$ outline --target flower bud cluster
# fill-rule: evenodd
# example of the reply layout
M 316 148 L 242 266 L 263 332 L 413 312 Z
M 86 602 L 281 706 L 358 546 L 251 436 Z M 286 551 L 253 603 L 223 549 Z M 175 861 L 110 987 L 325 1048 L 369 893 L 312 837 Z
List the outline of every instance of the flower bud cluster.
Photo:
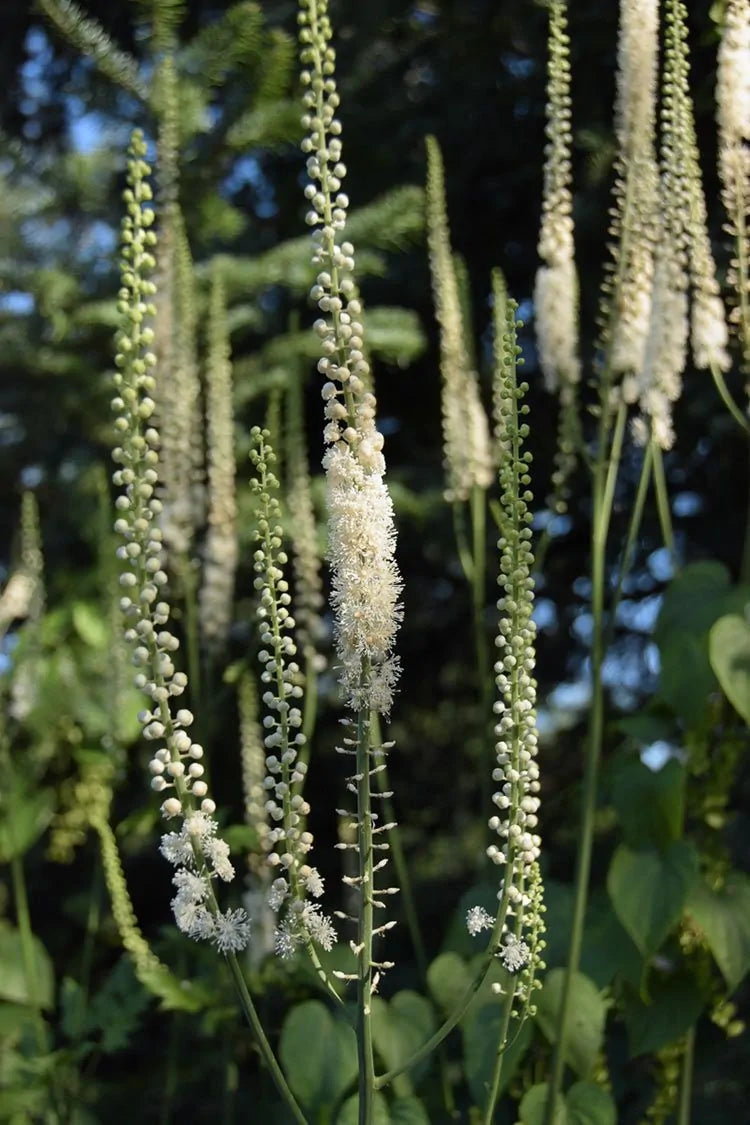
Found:
M 263 784 L 266 794 L 265 809 L 270 825 L 266 838 L 269 850 L 267 860 L 276 875 L 268 900 L 274 911 L 286 911 L 276 934 L 277 953 L 288 957 L 299 944 L 312 939 L 328 950 L 335 940 L 335 931 L 319 905 L 307 901 L 308 896 L 319 898 L 323 892 L 323 878 L 306 860 L 314 840 L 304 823 L 311 810 L 301 791 L 308 766 L 297 757 L 305 742 L 300 705 L 303 693 L 292 632 L 296 624 L 290 612 L 291 598 L 283 568 L 288 560 L 283 547 L 279 502 L 274 494 L 279 486 L 271 468 L 276 457 L 268 443 L 269 431 L 252 428 L 250 458 L 256 473 L 250 485 L 258 498 L 259 514 L 255 532 L 256 548 L 252 559 L 256 576 L 254 582 L 260 601 L 257 612 L 261 646 L 259 659 L 262 666 L 261 681 L 267 687 L 261 698 L 266 712 L 263 720 L 266 775 Z
M 301 148 L 308 156 L 306 169 L 311 180 L 304 192 L 310 206 L 305 219 L 313 229 L 314 262 L 320 269 L 310 294 L 325 317 L 315 321 L 315 330 L 320 339 L 322 355 L 317 368 L 327 379 L 323 392 L 327 423 L 323 434 L 327 444 L 342 441 L 353 450 L 364 469 L 381 474 L 385 471 L 382 436 L 375 427 L 375 397 L 366 389 L 371 370 L 365 355 L 361 303 L 356 295 L 354 247 L 343 237 L 349 200 L 341 188 L 347 170 L 342 160 L 341 123 L 335 115 L 340 102 L 335 80 L 335 52 L 330 43 L 331 27 L 327 12 L 327 0 L 303 0 L 299 12 L 304 113 L 301 123 L 306 132 Z
M 136 686 L 149 697 L 151 707 L 140 712 L 144 738 L 159 744 L 149 764 L 152 789 L 165 795 L 161 809 L 165 819 L 183 818 L 181 831 L 167 834 L 162 841 L 161 852 L 179 868 L 174 878 L 179 892 L 172 902 L 178 926 L 194 938 L 210 939 L 223 953 L 245 946 L 249 925 L 243 911 L 219 912 L 211 881 L 216 877 L 228 882 L 234 875 L 227 844 L 216 836 L 216 826 L 211 817 L 216 808 L 204 779 L 203 749 L 188 733 L 194 717 L 185 707 L 173 711 L 174 701 L 186 691 L 187 677 L 175 668 L 174 657 L 180 642 L 169 629 L 170 608 L 163 596 L 168 577 L 162 567 L 162 532 L 156 524 L 163 505 L 157 497 L 159 433 L 152 424 L 155 358 L 150 349 L 154 333 L 147 320 L 154 315 L 154 285 L 147 277 L 154 267 L 153 211 L 143 206 L 151 200 L 143 136 L 136 130 L 131 143 L 125 199 L 127 210 L 122 227 L 122 279 L 118 307 L 123 322 L 117 338 L 114 410 L 119 443 L 112 452 L 118 467 L 112 479 L 122 491 L 115 502 L 118 515 L 114 529 L 123 541 L 116 554 L 122 563 L 120 607 L 128 624 L 124 638 L 131 644 Z
M 466 918 L 470 933 L 492 928 L 499 943 L 498 955 L 509 970 L 516 972 L 530 961 L 530 947 L 523 937 L 536 926 L 536 911 L 528 890 L 540 853 L 541 842 L 537 831 L 540 787 L 537 754 L 535 655 L 535 625 L 532 619 L 533 595 L 531 532 L 530 453 L 521 449 L 530 429 L 520 418 L 529 411 L 521 401 L 529 385 L 516 383 L 516 367 L 520 350 L 516 344 L 515 301 L 508 301 L 498 421 L 505 453 L 500 469 L 501 503 L 500 574 L 498 580 L 504 594 L 497 603 L 500 614 L 497 639 L 498 659 L 494 666 L 498 696 L 495 704 L 496 764 L 491 776 L 498 786 L 491 799 L 498 810 L 488 824 L 499 840 L 486 850 L 493 863 L 504 868 L 504 881 L 498 896 L 500 903 L 497 920 L 474 907 Z
M 307 134 L 303 142 L 310 180 L 305 194 L 311 205 L 307 218 L 316 248 L 313 261 L 322 268 L 310 294 L 326 317 L 315 322 L 323 354 L 317 366 L 327 380 L 322 389 L 326 420 L 324 439 L 329 447 L 323 461 L 327 477 L 332 575 L 338 653 L 342 667 L 341 679 L 350 706 L 389 711 L 399 665 L 391 654 L 402 611 L 398 600 L 402 588 L 394 557 L 395 535 L 390 497 L 384 481 L 383 437 L 375 427 L 376 398 L 364 386 L 370 370 L 365 358 L 361 303 L 355 295 L 353 246 L 343 238 L 348 198 L 339 190 L 346 170 L 341 160 L 341 124 L 335 116 L 339 101 L 335 80 L 335 53 L 330 43 L 332 29 L 327 14 L 327 0 L 302 0 L 299 16 L 305 114 L 302 121 Z
M 550 0 L 549 52 L 547 94 L 547 118 L 543 202 L 543 210 L 538 249 L 543 264 L 537 272 L 534 295 L 535 318 L 540 364 L 548 391 L 555 391 L 561 383 L 578 383 L 580 379 L 580 362 L 578 356 L 578 284 L 574 258 L 570 154 L 571 148 L 570 47 L 565 0 Z
M 440 334 L 444 463 L 448 479 L 447 500 L 466 500 L 475 486 L 487 490 L 494 478 L 494 467 L 487 416 L 481 401 L 477 373 L 471 369 L 465 342 L 465 333 L 457 275 L 451 247 L 445 193 L 445 180 L 442 158 L 436 138 L 429 136 L 426 141 L 428 164 L 427 187 L 427 220 L 433 295 Z

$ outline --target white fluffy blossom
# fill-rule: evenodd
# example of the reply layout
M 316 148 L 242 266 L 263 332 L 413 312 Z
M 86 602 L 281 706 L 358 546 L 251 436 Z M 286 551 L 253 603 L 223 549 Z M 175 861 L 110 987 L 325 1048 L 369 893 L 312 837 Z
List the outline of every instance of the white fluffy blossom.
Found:
M 531 951 L 527 943 L 519 939 L 513 934 L 508 934 L 499 953 L 499 958 L 508 971 L 514 973 L 519 971 L 528 963 Z
M 750 140 L 750 0 L 728 0 L 724 14 L 724 24 L 718 58 L 717 85 L 716 89 L 718 122 L 725 141 L 730 142 L 741 139 Z
M 329 520 L 329 555 L 332 565 L 332 602 L 336 615 L 336 636 L 338 656 L 341 662 L 341 679 L 350 705 L 356 708 L 370 706 L 382 712 L 390 711 L 394 683 L 397 677 L 397 663 L 392 653 L 402 609 L 399 599 L 402 586 L 394 558 L 395 534 L 391 499 L 381 474 L 365 470 L 349 446 L 337 442 L 325 455 Z M 370 672 L 363 678 L 363 664 L 368 664 Z
M 466 919 L 466 923 L 468 931 L 471 936 L 476 936 L 483 931 L 492 928 L 494 924 L 494 919 L 483 907 L 477 906 L 473 906 L 467 912 Z

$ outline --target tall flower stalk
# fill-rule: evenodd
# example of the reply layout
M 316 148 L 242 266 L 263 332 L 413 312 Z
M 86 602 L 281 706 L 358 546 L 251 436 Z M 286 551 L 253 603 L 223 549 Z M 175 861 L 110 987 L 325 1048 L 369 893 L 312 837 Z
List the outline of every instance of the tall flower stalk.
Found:
M 203 748 L 189 736 L 194 714 L 176 703 L 187 687 L 187 675 L 176 670 L 173 659 L 180 642 L 168 628 L 171 610 L 163 595 L 168 578 L 162 567 L 163 535 L 158 523 L 164 507 L 156 494 L 159 477 L 159 432 L 153 424 L 156 357 L 152 351 L 155 284 L 149 278 L 156 264 L 153 252 L 156 242 L 144 136 L 137 130 L 131 140 L 122 235 L 121 286 L 117 301 L 122 324 L 118 332 L 113 407 L 118 444 L 112 451 L 117 468 L 112 479 L 117 488 L 115 531 L 122 541 L 116 552 L 122 563 L 120 608 L 126 620 L 125 638 L 131 645 L 136 687 L 148 697 L 150 705 L 139 713 L 145 739 L 160 743 L 149 764 L 152 789 L 165 796 L 160 809 L 165 820 L 178 822 L 175 830 L 164 833 L 159 850 L 175 868 L 172 907 L 178 927 L 189 937 L 210 942 L 226 957 L 245 1013 L 276 1084 L 298 1123 L 305 1121 L 275 1059 L 246 986 L 236 955 L 249 941 L 249 920 L 243 908 L 220 910 L 215 889 L 217 880 L 227 883 L 235 877 L 227 843 L 220 838 L 214 815 L 216 808 L 204 779 Z
M 376 889 L 375 876 L 388 859 L 376 859 L 377 837 L 386 830 L 373 806 L 379 795 L 371 790 L 372 775 L 381 768 L 385 746 L 373 746 L 370 713 L 389 714 L 400 667 L 393 651 L 401 613 L 401 583 L 394 557 L 395 541 L 392 506 L 384 478 L 383 438 L 375 424 L 376 400 L 367 387 L 370 367 L 365 355 L 362 309 L 354 281 L 354 247 L 344 236 L 348 198 L 341 188 L 347 170 L 342 160 L 341 125 L 335 114 L 340 102 L 335 80 L 335 60 L 326 0 L 302 0 L 299 16 L 305 113 L 301 122 L 307 134 L 303 142 L 310 182 L 304 193 L 310 205 L 307 216 L 316 248 L 313 260 L 319 271 L 311 295 L 323 316 L 315 325 L 323 353 L 317 367 L 326 380 L 322 390 L 326 421 L 324 432 L 332 595 L 339 676 L 346 703 L 356 715 L 339 750 L 355 759 L 348 786 L 356 795 L 356 844 L 359 873 L 348 880 L 358 893 L 357 934 L 353 947 L 358 961 L 357 982 L 360 1125 L 369 1125 L 373 1116 L 375 1081 L 372 1030 L 372 996 L 389 962 L 374 960 L 373 941 L 392 924 L 375 925 L 374 910 L 385 905 L 381 895 L 394 893 L 395 888 Z

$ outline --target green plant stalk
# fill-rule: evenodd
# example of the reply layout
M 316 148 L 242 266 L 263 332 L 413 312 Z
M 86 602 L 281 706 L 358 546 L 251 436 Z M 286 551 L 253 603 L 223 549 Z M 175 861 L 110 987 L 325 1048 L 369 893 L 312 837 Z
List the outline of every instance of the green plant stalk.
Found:
M 234 980 L 244 1014 L 254 1035 L 261 1054 L 270 1072 L 277 1090 L 287 1105 L 295 1120 L 300 1125 L 309 1125 L 292 1092 L 288 1085 L 265 1033 L 258 1014 L 251 997 L 235 952 L 230 952 L 225 956 Z
M 85 1022 L 84 1017 L 88 1003 L 89 995 L 91 971 L 93 962 L 94 946 L 99 927 L 101 915 L 102 874 L 100 860 L 97 855 L 94 862 L 94 869 L 87 916 L 86 933 L 82 952 L 80 976 L 81 1003 L 78 1012 L 75 1036 L 77 1040 L 81 1038 Z
M 483 1125 L 492 1125 L 494 1118 L 494 1112 L 499 1094 L 503 1063 L 508 1039 L 508 1034 L 515 992 L 515 978 L 509 987 L 509 991 L 503 1003 L 498 1049 L 493 1070 L 492 1080 L 487 1103 L 483 1119 Z
M 201 672 L 199 630 L 197 606 L 197 585 L 196 576 L 188 558 L 181 558 L 179 566 L 179 571 L 184 597 L 186 656 L 192 703 L 198 716 L 202 713 Z
M 605 651 L 611 642 L 617 612 L 622 596 L 625 579 L 629 571 L 638 534 L 641 526 L 644 508 L 652 471 L 653 452 L 650 444 L 644 449 L 644 457 L 629 525 L 609 615 L 609 627 L 606 634 Z
M 692 1026 L 686 1035 L 685 1046 L 682 1062 L 679 1093 L 679 1102 L 677 1120 L 677 1125 L 690 1125 L 691 1115 L 691 1101 L 695 1040 L 695 1026 Z
M 711 371 L 714 382 L 718 392 L 727 409 L 734 419 L 747 434 L 750 435 L 750 422 L 735 401 L 727 385 L 722 372 L 716 364 L 712 362 L 711 367 Z
M 370 736 L 369 711 L 360 710 L 357 719 L 357 748 L 356 759 L 358 816 L 357 821 L 360 902 L 358 931 L 359 963 L 357 990 L 357 1042 L 359 1065 L 359 1125 L 373 1125 L 375 1082 L 371 1007 L 372 1003 L 373 885 L 372 815 L 370 781 Z M 363 660 L 362 678 L 370 673 Z
M 606 578 L 606 546 L 611 517 L 615 485 L 624 436 L 627 410 L 622 401 L 618 409 L 608 466 L 606 460 L 608 421 L 606 405 L 603 400 L 599 431 L 599 455 L 595 466 L 594 501 L 591 548 L 592 562 L 592 610 L 594 622 L 592 644 L 592 704 L 584 765 L 577 860 L 574 887 L 574 903 L 568 957 L 556 1024 L 552 1071 L 545 1110 L 544 1125 L 553 1125 L 555 1107 L 563 1079 L 569 1022 L 568 1017 L 572 981 L 579 968 L 593 844 L 594 819 L 604 724 L 604 700 L 602 669 L 605 651 L 604 639 L 604 601 Z
M 178 1057 L 179 1031 L 179 1013 L 173 1012 L 170 1019 L 168 1036 L 166 1068 L 161 1100 L 160 1125 L 169 1125 L 172 1115 L 175 1095 L 178 1083 L 177 1063 Z
M 472 584 L 474 580 L 473 574 L 474 560 L 468 544 L 462 501 L 454 501 L 451 505 L 458 558 L 467 581 Z
M 47 1052 L 47 1040 L 44 1021 L 39 1000 L 35 953 L 33 943 L 33 932 L 31 924 L 27 890 L 22 858 L 14 853 L 10 861 L 12 885 L 17 922 L 20 938 L 24 975 L 30 1004 L 35 1014 L 34 1024 L 38 1051 L 41 1056 Z
M 659 519 L 664 543 L 671 556 L 672 561 L 675 566 L 677 562 L 668 493 L 661 449 L 653 440 L 651 444 L 652 448 L 653 474 Z

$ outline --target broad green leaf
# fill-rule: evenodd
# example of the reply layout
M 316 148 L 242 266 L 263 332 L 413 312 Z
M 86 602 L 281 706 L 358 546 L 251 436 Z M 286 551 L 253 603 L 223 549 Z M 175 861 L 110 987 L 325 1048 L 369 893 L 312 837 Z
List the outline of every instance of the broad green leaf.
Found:
M 657 950 L 681 916 L 688 895 L 698 876 L 698 859 L 693 845 L 684 841 L 675 841 L 663 853 L 653 850 L 636 852 L 623 845 L 616 850 L 611 862 L 607 879 L 607 886 L 616 914 L 644 956 Z
M 580 1077 L 585 1078 L 591 1073 L 603 1043 L 607 1006 L 597 986 L 582 973 L 575 973 L 571 985 L 568 1012 L 567 1047 L 566 1060 Z M 566 969 L 558 968 L 549 972 L 545 978 L 542 991 L 538 994 L 536 1020 L 548 1041 L 553 1044 L 556 1039 L 557 1016 L 559 1011 Z
M 13 792 L 6 791 L 5 799 L 0 802 L 0 864 L 8 863 L 12 858 L 23 856 L 33 845 L 45 830 L 51 820 L 54 804 L 54 795 L 51 789 L 40 789 L 34 792 L 24 792 L 20 790 Z
M 724 887 L 719 891 L 713 891 L 700 881 L 693 888 L 687 901 L 687 909 L 704 934 L 713 955 L 731 992 L 738 986 L 750 967 L 750 879 L 745 875 L 737 873 L 729 876 Z
M 677 760 L 670 760 L 658 771 L 650 770 L 638 757 L 630 757 L 615 773 L 612 783 L 612 798 L 623 832 L 626 844 L 637 850 L 646 847 L 665 848 L 683 834 L 685 791 L 685 769 Z
M 719 619 L 710 630 L 709 645 L 711 665 L 727 698 L 746 723 L 750 724 L 750 622 L 744 617 L 737 615 L 728 615 Z
M 593 894 L 586 913 L 580 966 L 582 971 L 601 989 L 608 987 L 618 976 L 639 989 L 645 965 L 644 961 L 633 941 L 615 914 L 609 898 L 603 890 Z
M 391 1125 L 431 1125 L 423 1103 L 415 1097 L 407 1098 L 397 1098 L 390 1107 L 390 1115 Z
M 0 1002 L 0 1040 L 17 1037 L 29 1026 L 33 1027 L 36 1014 L 33 1009 L 25 1005 L 13 1003 Z
M 716 680 L 709 656 L 708 634 L 713 624 L 724 614 L 742 612 L 750 594 L 748 587 L 731 587 L 728 570 L 716 561 L 705 561 L 685 567 L 670 585 L 665 595 L 655 634 L 661 657 L 660 695 L 688 725 L 698 723 L 704 714 L 707 696 L 716 689 Z
M 4 926 L 0 931 L 0 998 L 15 1003 L 51 1009 L 54 1005 L 54 979 L 52 963 L 43 945 L 36 937 L 32 938 L 30 953 L 32 962 L 33 981 L 27 981 L 23 945 L 19 931 Z
M 520 1103 L 519 1110 L 521 1125 L 543 1125 L 548 1094 L 548 1083 L 539 1083 L 528 1090 Z M 562 1095 L 558 1094 L 556 1100 L 554 1112 L 551 1125 L 570 1125 L 565 1101 Z
M 96 649 L 105 649 L 110 639 L 110 631 L 109 624 L 98 610 L 90 604 L 85 602 L 75 602 L 72 608 L 72 618 L 74 627 L 80 638 L 89 646 Z
M 435 1019 L 432 1006 L 427 999 L 414 991 L 405 990 L 398 993 L 388 1002 L 378 997 L 373 998 L 372 1011 L 372 1028 L 374 1045 L 389 1071 L 411 1057 L 435 1031 Z M 412 1094 L 411 1081 L 418 1082 L 429 1064 L 429 1060 L 394 1079 L 393 1089 L 400 1096 L 408 1096 Z
M 283 1025 L 280 1042 L 280 1057 L 290 1087 L 303 1106 L 314 1116 L 314 1112 L 334 1105 L 357 1076 L 356 1041 L 353 1030 L 340 1020 L 335 1019 L 321 1001 L 311 999 L 292 1008 Z
M 430 965 L 427 972 L 427 981 L 430 993 L 438 1006 L 445 1014 L 451 1013 L 472 982 L 472 974 L 463 959 L 455 952 L 446 952 L 438 956 Z
M 649 984 L 649 1003 L 644 1003 L 643 999 L 633 990 L 627 988 L 624 1003 L 626 1025 L 631 1057 L 654 1052 L 680 1038 L 698 1019 L 704 1004 L 703 998 L 694 980 L 685 974 L 666 977 L 652 975 Z
M 599 1086 L 590 1082 L 576 1082 L 565 1095 L 569 1125 L 616 1125 L 617 1115 L 616 1106 L 610 1094 Z
M 465 1072 L 472 1096 L 478 1104 L 483 1104 L 496 1061 L 501 1021 L 501 1005 L 495 1000 L 474 1011 L 462 1024 L 464 1063 Z M 513 1035 L 504 1056 L 500 1085 L 501 1092 L 507 1087 L 523 1058 L 532 1038 L 532 1022 L 526 1019 L 519 1032 Z
M 344 1103 L 336 1119 L 336 1125 L 358 1125 L 358 1118 L 359 1099 L 356 1093 Z M 382 1094 L 376 1092 L 374 1100 L 373 1125 L 392 1125 L 392 1120 L 387 1103 Z

